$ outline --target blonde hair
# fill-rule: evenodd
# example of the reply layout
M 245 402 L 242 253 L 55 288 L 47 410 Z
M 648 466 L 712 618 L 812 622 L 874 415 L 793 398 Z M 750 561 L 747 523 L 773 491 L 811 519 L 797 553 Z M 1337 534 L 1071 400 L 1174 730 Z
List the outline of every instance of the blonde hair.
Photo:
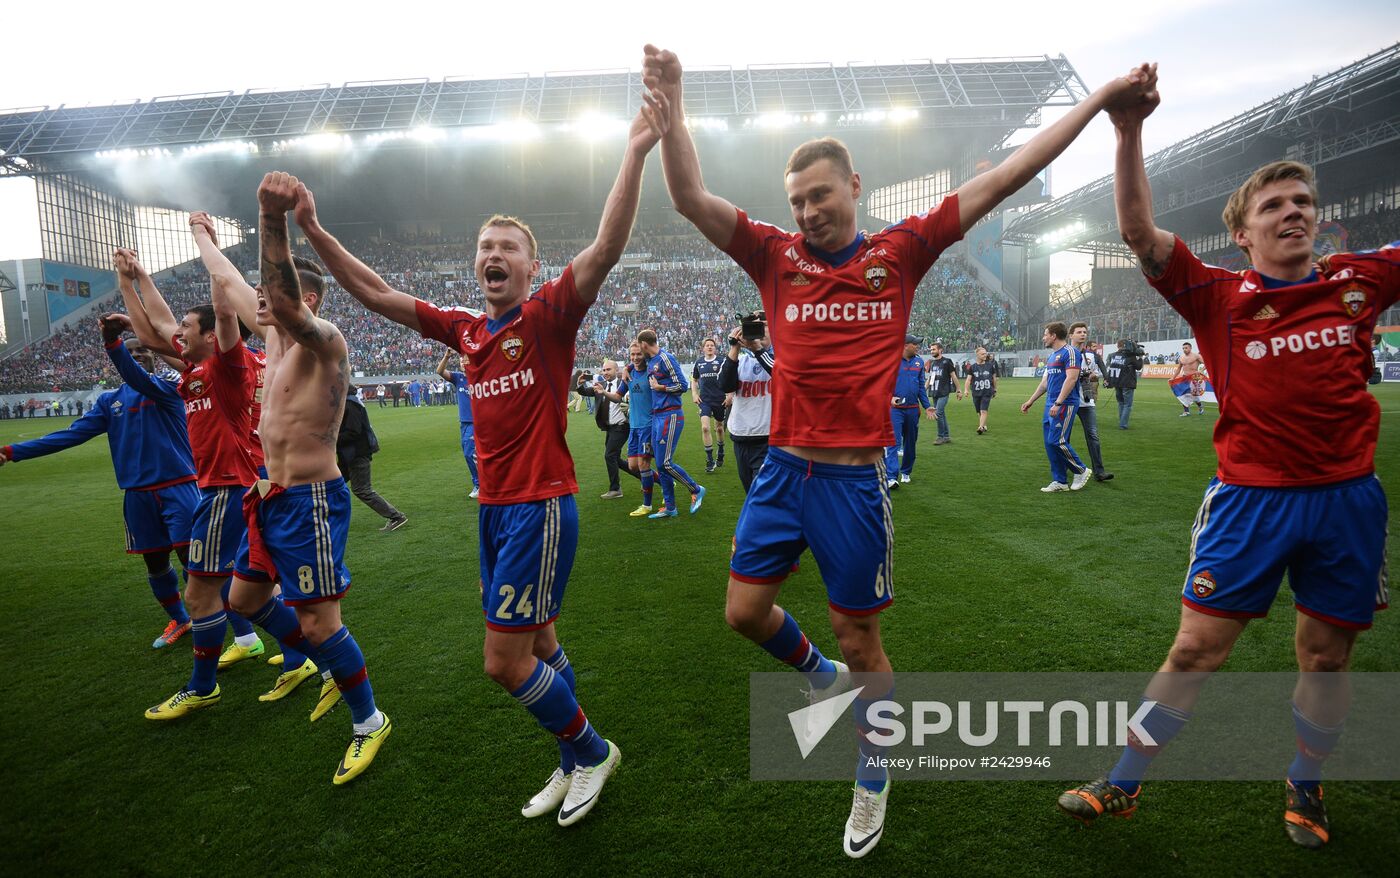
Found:
M 1228 231 L 1233 235 L 1244 228 L 1250 202 L 1257 193 L 1267 185 L 1284 180 L 1298 180 L 1306 184 L 1315 206 L 1319 199 L 1313 170 L 1307 165 L 1296 161 L 1282 160 L 1267 164 L 1259 168 L 1231 195 L 1222 213 L 1222 219 Z M 1248 255 L 1248 248 L 1240 247 Z
M 529 226 L 517 217 L 500 214 L 495 214 L 486 220 L 481 226 L 478 232 L 478 237 L 489 228 L 496 227 L 512 227 L 521 231 L 527 238 L 529 245 L 529 250 L 531 259 L 537 258 L 538 249 L 536 240 Z

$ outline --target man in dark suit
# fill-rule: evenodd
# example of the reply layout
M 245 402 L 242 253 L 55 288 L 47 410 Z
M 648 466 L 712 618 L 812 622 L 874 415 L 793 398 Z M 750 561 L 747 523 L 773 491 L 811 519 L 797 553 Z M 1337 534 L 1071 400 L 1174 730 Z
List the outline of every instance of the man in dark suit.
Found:
M 601 376 L 580 373 L 577 383 L 577 390 L 581 396 L 594 398 L 598 401 L 594 411 L 596 424 L 605 434 L 605 459 L 609 480 L 609 490 L 601 495 L 602 499 L 619 499 L 624 496 L 620 488 L 619 471 L 631 472 L 623 455 L 629 432 L 628 418 L 623 403 L 626 385 L 620 378 L 618 365 L 615 361 L 607 360 L 603 364 Z

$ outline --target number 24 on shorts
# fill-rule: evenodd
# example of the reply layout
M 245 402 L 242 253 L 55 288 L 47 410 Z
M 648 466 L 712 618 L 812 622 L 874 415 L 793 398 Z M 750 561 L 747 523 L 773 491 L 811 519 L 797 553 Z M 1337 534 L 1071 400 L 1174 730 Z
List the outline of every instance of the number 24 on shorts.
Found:
M 535 587 L 534 582 L 523 586 L 517 601 L 516 590 L 513 586 L 506 584 L 499 585 L 499 592 L 502 597 L 502 601 L 496 612 L 497 619 L 510 620 L 513 616 L 528 617 L 534 614 L 535 610 L 531 597 Z

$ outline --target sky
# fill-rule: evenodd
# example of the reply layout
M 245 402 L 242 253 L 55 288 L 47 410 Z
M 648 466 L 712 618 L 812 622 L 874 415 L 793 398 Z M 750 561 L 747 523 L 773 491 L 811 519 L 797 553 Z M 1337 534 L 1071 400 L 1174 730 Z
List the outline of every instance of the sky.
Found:
M 1116 0 L 939 3 L 891 0 L 867 7 L 841 3 L 772 4 L 711 0 L 700 14 L 695 3 L 645 5 L 546 0 L 516 6 L 479 3 L 450 5 L 407 0 L 328 15 L 326 5 L 249 0 L 236 5 L 139 1 L 120 7 L 81 0 L 65 4 L 64 20 L 84 23 L 74 30 L 57 28 L 51 6 L 21 3 L 6 12 L 6 53 L 0 57 L 0 108 L 97 105 L 157 97 L 354 81 L 577 71 L 638 69 L 646 41 L 672 49 L 687 66 L 829 63 L 1065 55 L 1091 90 L 1143 61 L 1158 61 L 1163 102 L 1144 130 L 1150 153 L 1400 40 L 1400 4 L 1369 0 L 1338 3 L 1177 0 L 1170 4 L 1129 4 Z M 1059 196 L 1111 172 L 1113 137 L 1108 121 L 1100 116 L 1052 167 L 1053 194 Z M 0 180 L 0 260 L 38 256 L 39 248 L 32 184 L 26 180 Z M 1067 254 L 1052 263 L 1052 281 L 1087 273 L 1083 257 Z

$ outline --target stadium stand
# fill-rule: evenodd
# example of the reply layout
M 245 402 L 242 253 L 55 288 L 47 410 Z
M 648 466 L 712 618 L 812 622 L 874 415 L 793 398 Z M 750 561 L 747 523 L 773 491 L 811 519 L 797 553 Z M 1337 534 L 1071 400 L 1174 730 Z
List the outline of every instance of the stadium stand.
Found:
M 593 365 L 605 358 L 625 358 L 627 346 L 640 328 L 655 327 L 667 348 L 684 357 L 698 354 L 703 339 L 722 336 L 735 326 L 735 313 L 758 307 L 758 293 L 747 276 L 687 225 L 666 225 L 635 235 L 623 263 L 610 276 L 578 334 L 577 363 Z M 387 239 L 346 239 L 347 246 L 394 286 L 441 305 L 480 305 L 481 297 L 470 274 L 474 242 L 412 231 Z M 944 343 L 949 350 L 970 350 L 976 343 L 998 343 L 1008 328 L 1008 308 L 979 285 L 958 256 L 945 256 L 925 278 L 916 297 L 910 332 Z M 67 327 L 0 362 L 0 393 L 85 390 L 116 379 L 89 319 Z M 368 377 L 430 372 L 441 351 L 436 344 L 360 308 L 337 284 L 331 283 L 323 315 L 338 325 L 350 341 L 353 368 Z M 208 278 L 196 262 L 157 275 L 156 283 L 175 312 L 210 299 Z M 554 237 L 540 243 L 544 279 L 558 274 L 569 257 L 587 245 L 591 233 L 581 227 L 546 226 Z M 256 268 L 256 254 L 247 246 L 231 249 L 230 258 L 244 271 Z M 115 296 L 98 305 L 97 313 L 121 309 Z

